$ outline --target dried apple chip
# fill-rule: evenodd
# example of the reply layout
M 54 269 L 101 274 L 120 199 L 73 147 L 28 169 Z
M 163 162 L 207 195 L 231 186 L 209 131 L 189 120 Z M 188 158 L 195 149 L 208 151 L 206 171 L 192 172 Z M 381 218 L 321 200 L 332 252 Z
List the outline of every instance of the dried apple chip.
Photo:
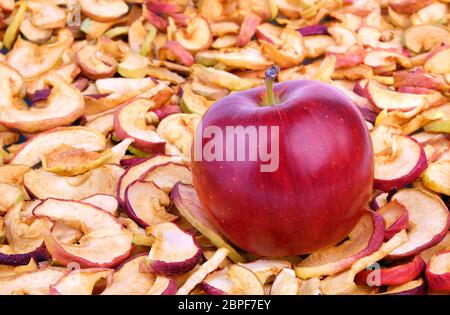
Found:
M 112 269 L 100 268 L 90 268 L 86 269 L 74 270 L 61 277 L 56 283 L 50 285 L 50 294 L 55 295 L 90 295 L 93 293 L 95 285 L 102 279 L 106 279 L 108 285 L 111 282 L 113 271 Z
M 51 267 L 47 267 L 23 273 L 18 275 L 5 277 L 0 278 L 0 294 L 5 295 L 15 294 L 20 295 L 46 295 L 50 294 L 50 286 L 55 283 L 66 274 L 67 270 L 63 268 Z

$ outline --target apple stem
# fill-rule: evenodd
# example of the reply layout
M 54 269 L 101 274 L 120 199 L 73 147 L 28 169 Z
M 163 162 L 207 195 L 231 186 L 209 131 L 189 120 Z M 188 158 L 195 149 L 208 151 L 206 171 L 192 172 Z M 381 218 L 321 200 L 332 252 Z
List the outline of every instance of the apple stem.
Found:
M 275 97 L 273 91 L 273 84 L 274 82 L 277 77 L 280 70 L 279 66 L 275 65 L 271 65 L 265 72 L 265 76 L 266 92 L 264 105 L 267 106 L 273 106 L 275 103 Z

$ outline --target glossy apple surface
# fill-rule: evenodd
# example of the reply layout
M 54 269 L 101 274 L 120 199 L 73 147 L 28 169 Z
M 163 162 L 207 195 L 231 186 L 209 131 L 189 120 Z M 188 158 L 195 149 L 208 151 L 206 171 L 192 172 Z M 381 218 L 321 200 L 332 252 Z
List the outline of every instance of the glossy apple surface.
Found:
M 192 163 L 194 185 L 210 219 L 220 232 L 236 245 L 249 252 L 267 256 L 279 256 L 305 254 L 324 247 L 334 245 L 345 237 L 359 220 L 369 200 L 373 182 L 374 165 L 372 144 L 364 120 L 351 100 L 335 88 L 323 83 L 305 80 L 279 83 L 274 86 L 274 95 L 277 100 L 274 106 L 262 106 L 265 87 L 232 94 L 215 103 L 204 116 L 202 123 L 197 130 L 194 149 L 204 148 L 212 139 L 201 136 L 208 126 L 219 127 L 223 134 L 223 157 L 226 150 L 237 149 L 237 141 L 231 146 L 226 146 L 226 126 L 273 126 L 279 126 L 278 168 L 273 172 L 261 172 L 260 166 L 269 164 L 259 159 L 250 162 L 247 155 L 245 161 L 226 161 L 208 160 L 197 154 Z M 261 143 L 270 149 L 275 146 L 269 134 L 265 143 Z M 246 141 L 246 153 L 250 149 Z

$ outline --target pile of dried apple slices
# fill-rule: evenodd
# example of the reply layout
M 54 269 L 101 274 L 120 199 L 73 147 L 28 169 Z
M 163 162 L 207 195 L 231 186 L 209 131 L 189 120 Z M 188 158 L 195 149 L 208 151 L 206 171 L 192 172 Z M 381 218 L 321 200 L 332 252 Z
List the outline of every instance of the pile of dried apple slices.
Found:
M 188 294 L 311 295 L 350 294 L 401 295 L 450 293 L 450 135 L 450 5 L 448 0 L 365 0 L 230 0 L 175 1 L 167 0 L 80 0 L 81 25 L 68 24 L 68 1 L 24 0 L 18 1 L 0 0 L 0 294 L 130 294 L 151 295 Z M 260 257 L 235 248 L 208 220 L 194 188 L 190 166 L 193 135 L 203 115 L 213 103 L 231 93 L 262 85 L 265 69 L 274 64 L 281 66 L 278 82 L 301 79 L 320 80 L 338 88 L 350 98 L 361 111 L 371 135 L 375 157 L 373 198 L 358 223 L 344 240 L 330 248 L 295 257 Z

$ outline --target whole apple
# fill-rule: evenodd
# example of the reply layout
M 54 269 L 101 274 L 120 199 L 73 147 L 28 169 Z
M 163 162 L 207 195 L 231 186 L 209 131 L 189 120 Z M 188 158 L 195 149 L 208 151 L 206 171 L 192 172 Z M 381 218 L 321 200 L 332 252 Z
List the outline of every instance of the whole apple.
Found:
M 272 80 L 266 76 L 266 86 L 232 94 L 218 101 L 206 112 L 196 132 L 193 149 L 194 156 L 192 164 L 194 186 L 209 218 L 217 229 L 234 244 L 246 251 L 263 256 L 280 256 L 306 254 L 321 248 L 334 245 L 343 239 L 356 224 L 369 200 L 373 183 L 374 161 L 371 139 L 363 118 L 356 107 L 349 98 L 332 86 L 317 81 L 299 80 L 275 84 L 272 91 Z

